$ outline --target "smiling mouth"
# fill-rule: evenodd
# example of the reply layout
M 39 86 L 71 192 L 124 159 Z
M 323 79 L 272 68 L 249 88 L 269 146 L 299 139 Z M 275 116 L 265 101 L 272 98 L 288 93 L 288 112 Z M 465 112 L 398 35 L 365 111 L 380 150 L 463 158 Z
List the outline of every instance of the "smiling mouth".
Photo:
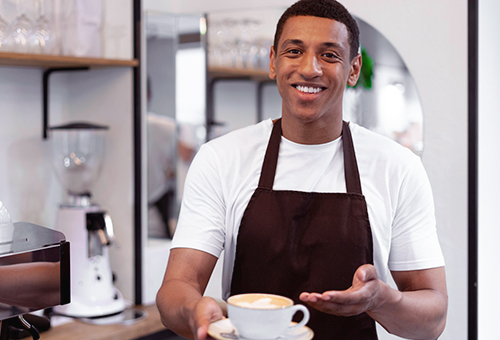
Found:
M 323 87 L 311 87 L 299 85 L 293 85 L 297 90 L 303 93 L 311 94 L 315 94 L 320 92 L 327 88 Z

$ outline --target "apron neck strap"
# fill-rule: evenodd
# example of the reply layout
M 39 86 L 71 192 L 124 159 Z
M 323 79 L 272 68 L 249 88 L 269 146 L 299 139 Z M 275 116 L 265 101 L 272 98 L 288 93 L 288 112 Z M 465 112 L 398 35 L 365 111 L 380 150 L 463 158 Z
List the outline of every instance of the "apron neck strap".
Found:
M 282 132 L 281 125 L 281 118 L 275 121 L 267 148 L 263 164 L 258 187 L 263 189 L 272 190 L 276 171 Z M 344 167 L 347 192 L 362 194 L 360 180 L 351 133 L 347 122 L 343 121 L 342 133 L 343 141 Z
M 259 184 L 259 188 L 264 188 L 272 191 L 276 170 L 282 132 L 281 125 L 281 118 L 274 122 L 274 124 L 269 142 L 267 148 L 262 168 Z
M 344 169 L 346 184 L 346 188 L 348 193 L 355 193 L 362 194 L 359 172 L 357 164 L 353 142 L 352 137 L 349 126 L 347 122 L 343 121 L 342 134 L 343 142 L 344 164 Z

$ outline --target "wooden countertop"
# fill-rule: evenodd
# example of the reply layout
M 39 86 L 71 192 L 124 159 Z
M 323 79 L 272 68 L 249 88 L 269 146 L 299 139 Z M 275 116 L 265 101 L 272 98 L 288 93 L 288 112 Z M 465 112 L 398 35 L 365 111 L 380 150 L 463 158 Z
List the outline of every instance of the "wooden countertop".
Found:
M 147 317 L 136 322 L 130 325 L 119 324 L 107 325 L 94 325 L 75 320 L 68 323 L 53 327 L 49 330 L 40 334 L 40 340 L 102 340 L 130 340 L 139 338 L 146 335 L 158 332 L 165 329 L 160 320 L 159 312 L 154 304 L 149 306 L 138 306 L 134 308 L 145 310 L 148 314 Z

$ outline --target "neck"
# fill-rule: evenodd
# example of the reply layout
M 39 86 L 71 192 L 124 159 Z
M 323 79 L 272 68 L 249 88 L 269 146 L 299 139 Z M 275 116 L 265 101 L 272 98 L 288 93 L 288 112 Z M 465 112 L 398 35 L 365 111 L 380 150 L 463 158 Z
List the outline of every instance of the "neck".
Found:
M 282 119 L 282 135 L 289 140 L 301 144 L 321 144 L 333 141 L 341 136 L 342 128 L 342 116 L 332 121 L 321 121 L 305 122 L 299 121 L 283 116 Z

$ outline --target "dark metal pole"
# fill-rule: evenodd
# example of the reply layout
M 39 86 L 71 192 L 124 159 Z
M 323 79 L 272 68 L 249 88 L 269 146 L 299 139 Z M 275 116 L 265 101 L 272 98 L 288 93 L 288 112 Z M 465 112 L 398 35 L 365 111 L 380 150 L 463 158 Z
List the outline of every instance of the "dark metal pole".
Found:
M 138 60 L 138 65 L 133 70 L 133 82 L 134 86 L 133 95 L 134 110 L 133 114 L 134 138 L 134 237 L 135 275 L 135 298 L 134 303 L 138 305 L 142 304 L 142 289 L 143 285 L 142 278 L 143 267 L 142 265 L 143 257 L 142 240 L 143 242 L 142 231 L 142 160 L 142 133 L 141 108 L 142 104 L 141 95 L 141 40 L 142 32 L 141 27 L 142 7 L 141 0 L 134 0 L 133 5 L 133 34 L 134 58 Z
M 205 141 L 209 141 L 211 134 L 212 123 L 214 119 L 214 98 L 213 100 L 214 91 L 213 87 L 214 87 L 213 81 L 210 76 L 208 52 L 210 47 L 209 44 L 208 35 L 209 19 L 207 13 L 204 16 L 206 28 L 207 28 L 205 35 L 201 37 L 205 52 L 205 75 L 206 79 L 205 84 L 206 88 L 205 91 L 206 95 L 205 102 L 205 116 L 206 134 Z
M 468 97 L 468 229 L 468 333 L 468 340 L 478 340 L 478 0 L 468 0 Z

